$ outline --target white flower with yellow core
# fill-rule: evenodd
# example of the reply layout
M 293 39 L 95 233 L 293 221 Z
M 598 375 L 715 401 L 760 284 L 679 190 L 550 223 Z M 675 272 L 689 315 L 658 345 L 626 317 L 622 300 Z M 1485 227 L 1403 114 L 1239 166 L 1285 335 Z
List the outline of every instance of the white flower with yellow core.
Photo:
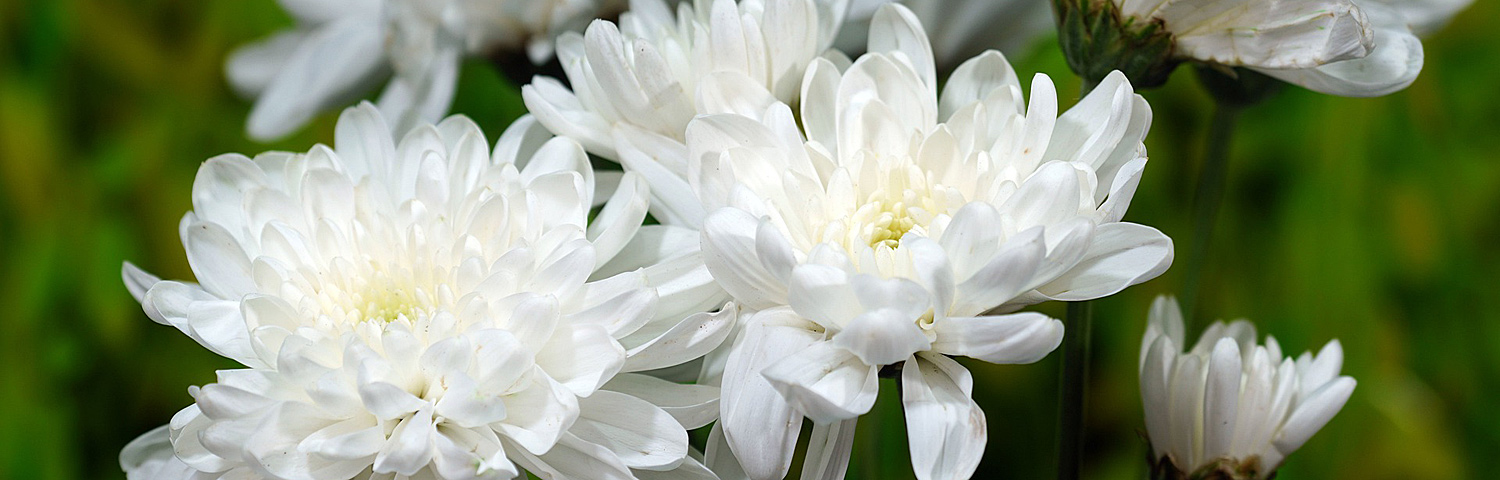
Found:
M 704 259 L 717 281 L 750 313 L 722 372 L 722 434 L 750 478 L 778 478 L 787 471 L 803 416 L 815 423 L 811 469 L 833 477 L 842 477 L 855 420 L 874 404 L 881 368 L 899 364 L 913 466 L 920 479 L 967 478 L 976 468 L 986 440 L 985 416 L 970 397 L 972 378 L 951 356 L 966 356 L 993 363 L 1032 363 L 1056 348 L 1063 335 L 1062 323 L 1038 313 L 1014 313 L 1022 307 L 1051 299 L 1073 301 L 1099 298 L 1159 275 L 1172 260 L 1171 240 L 1153 228 L 1121 221 L 1147 160 L 1143 140 L 1152 118 L 1147 104 L 1118 73 L 1060 116 L 1052 82 L 1042 74 L 1033 79 L 1029 108 L 1013 70 L 999 52 L 988 52 L 960 65 L 939 96 L 932 54 L 921 25 L 905 6 L 886 5 L 874 16 L 868 50 L 845 71 L 826 59 L 810 65 L 802 87 L 800 124 L 785 103 L 744 106 L 738 114 L 700 115 L 688 129 L 690 179 L 709 212 L 701 230 Z M 710 447 L 711 465 L 723 454 Z
M 558 55 L 572 89 L 553 78 L 538 77 L 522 91 L 529 110 L 551 131 L 580 141 L 590 153 L 622 163 L 626 170 L 640 172 L 652 186 L 652 215 L 662 223 L 697 227 L 705 216 L 688 183 L 685 130 L 695 115 L 735 111 L 741 105 L 756 105 L 775 100 L 796 104 L 804 69 L 815 58 L 827 52 L 840 23 L 847 0 L 701 0 L 680 4 L 675 15 L 664 0 L 633 0 L 618 24 L 597 20 L 583 35 L 567 34 L 558 40 Z
M 1339 375 L 1344 358 L 1339 341 L 1329 341 L 1316 356 L 1307 351 L 1295 359 L 1283 357 L 1280 345 L 1270 336 L 1259 346 L 1254 325 L 1244 320 L 1210 325 L 1191 349 L 1183 352 L 1186 345 L 1182 314 L 1174 298 L 1162 296 L 1153 303 L 1140 354 L 1140 386 L 1148 435 L 1152 445 L 1154 478 L 1225 478 L 1251 480 L 1271 478 L 1287 457 L 1330 421 L 1346 403 L 1357 383 L 1351 377 Z
M 694 250 L 660 245 L 661 232 L 638 232 L 646 212 L 647 186 L 638 176 L 626 173 L 610 198 L 597 203 L 586 153 L 574 141 L 553 138 L 527 117 L 515 123 L 491 150 L 479 129 L 463 116 L 415 129 L 397 144 L 373 105 L 347 109 L 338 123 L 335 149 L 317 146 L 305 154 L 224 155 L 205 162 L 194 184 L 192 210 L 180 224 L 188 259 L 199 283 L 162 281 L 127 264 L 124 279 L 154 321 L 176 327 L 206 347 L 247 367 L 220 371 L 217 382 L 189 390 L 197 402 L 175 415 L 170 425 L 171 459 L 147 447 L 162 444 L 157 431 L 123 454 L 125 466 L 190 473 L 196 478 L 308 480 L 318 478 L 514 478 L 524 470 L 544 478 L 631 478 L 664 471 L 706 479 L 712 474 L 689 456 L 686 431 L 713 421 L 717 392 L 713 387 L 676 384 L 638 373 L 688 362 L 716 347 L 728 333 L 736 312 L 698 313 L 723 301 L 716 291 L 680 274 L 699 261 Z

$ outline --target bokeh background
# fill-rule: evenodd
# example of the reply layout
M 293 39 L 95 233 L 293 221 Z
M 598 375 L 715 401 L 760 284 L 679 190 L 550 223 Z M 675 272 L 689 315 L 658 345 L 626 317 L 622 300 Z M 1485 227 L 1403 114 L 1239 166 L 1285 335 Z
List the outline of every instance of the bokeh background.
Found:
M 1290 351 L 1312 350 L 1337 337 L 1347 351 L 1344 372 L 1360 382 L 1344 411 L 1287 462 L 1279 478 L 1418 479 L 1491 478 L 1500 436 L 1500 208 L 1500 3 L 1480 1 L 1427 43 L 1423 77 L 1405 92 L 1378 99 L 1335 98 L 1292 88 L 1244 113 L 1234 145 L 1229 187 L 1202 287 L 1201 315 L 1252 319 Z M 190 402 L 185 388 L 213 381 L 215 369 L 234 367 L 172 329 L 151 322 L 122 287 L 120 264 L 127 259 L 167 278 L 192 278 L 176 233 L 199 162 L 219 153 L 303 149 L 332 139 L 334 112 L 289 139 L 272 144 L 253 144 L 241 134 L 249 103 L 232 95 L 223 80 L 222 63 L 230 48 L 291 24 L 272 1 L 122 0 L 0 0 L 0 479 L 123 479 L 116 460 L 120 447 Z M 1181 289 L 1182 267 L 1096 304 L 1086 477 L 1133 479 L 1146 475 L 1135 356 L 1152 297 Z M 989 424 L 989 447 L 978 477 L 1047 478 L 1055 472 L 1057 358 L 1056 354 L 1032 366 L 998 366 L 969 361 Z M 1211 106 L 1190 69 L 1180 69 L 1165 88 L 1145 93 L 1156 114 L 1149 139 L 1152 160 L 1128 219 L 1155 226 L 1177 239 L 1181 262 L 1190 232 L 1188 209 Z M 850 478 L 910 478 L 899 399 L 887 384 L 873 414 L 861 419 Z M 493 136 L 524 112 L 515 86 L 480 61 L 465 66 L 454 110 L 471 116 Z M 1019 73 L 1050 73 L 1066 96 L 1078 88 L 1053 41 L 1045 40 L 1029 53 L 1011 56 Z M 1060 316 L 1060 304 L 1041 308 Z

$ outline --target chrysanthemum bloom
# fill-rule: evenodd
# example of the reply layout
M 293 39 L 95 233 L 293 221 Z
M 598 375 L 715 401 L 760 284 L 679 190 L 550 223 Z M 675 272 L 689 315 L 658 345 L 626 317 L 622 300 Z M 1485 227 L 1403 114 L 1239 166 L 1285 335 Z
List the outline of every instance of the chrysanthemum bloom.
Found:
M 635 0 L 618 24 L 596 20 L 583 35 L 567 34 L 558 39 L 558 54 L 572 89 L 552 78 L 538 77 L 522 90 L 528 108 L 550 131 L 579 140 L 590 153 L 622 163 L 627 170 L 640 172 L 652 186 L 652 215 L 664 224 L 698 226 L 705 213 L 689 188 L 684 132 L 690 120 L 697 114 L 735 112 L 743 105 L 759 105 L 776 100 L 796 104 L 804 70 L 813 59 L 826 52 L 841 21 L 847 0 L 745 0 L 737 5 L 733 0 L 698 0 L 680 5 L 675 16 L 663 0 Z
M 1316 356 L 1305 352 L 1296 359 L 1284 358 L 1275 337 L 1267 337 L 1264 345 L 1256 345 L 1256 327 L 1242 319 L 1226 325 L 1219 321 L 1209 327 L 1190 351 L 1181 351 L 1186 346 L 1182 315 L 1174 298 L 1160 297 L 1153 304 L 1140 355 L 1140 385 L 1148 434 L 1153 449 L 1153 478 L 1176 480 L 1190 478 L 1269 479 L 1287 456 L 1300 447 L 1342 408 L 1357 384 L 1351 377 L 1339 375 L 1344 355 L 1338 340 L 1329 341 Z
M 700 261 L 692 249 L 659 244 L 660 233 L 637 233 L 646 212 L 647 186 L 629 173 L 593 219 L 594 181 L 585 152 L 573 140 L 554 139 L 527 117 L 505 131 L 491 154 L 482 132 L 463 116 L 415 129 L 396 145 L 377 110 L 368 103 L 345 111 L 338 124 L 335 150 L 319 146 L 304 154 L 225 155 L 208 160 L 200 170 L 180 232 L 198 284 L 159 280 L 127 264 L 125 280 L 153 320 L 176 327 L 204 346 L 248 368 L 220 371 L 216 383 L 189 390 L 196 402 L 171 419 L 170 439 L 178 460 L 206 479 L 418 478 L 433 479 L 513 478 L 523 469 L 544 478 L 629 478 L 639 472 L 672 470 L 690 477 L 711 475 L 689 455 L 686 431 L 713 421 L 717 394 L 714 387 L 676 384 L 637 373 L 687 362 L 716 347 L 730 331 L 736 309 L 694 314 L 722 302 L 715 291 L 679 274 Z M 148 450 L 125 462 L 166 469 Z
M 963 61 L 992 49 L 1014 56 L 1027 53 L 1047 33 L 1055 30 L 1051 4 L 1046 0 L 853 0 L 835 46 L 846 52 L 862 52 L 867 38 L 869 21 L 880 5 L 897 2 L 907 6 L 927 28 L 934 51 L 935 61 L 940 72 L 949 72 Z
M 379 107 L 398 135 L 418 124 L 436 121 L 448 112 L 463 57 L 524 50 L 531 61 L 540 63 L 552 58 L 554 37 L 565 31 L 578 31 L 592 18 L 620 10 L 625 0 L 285 0 L 281 2 L 298 26 L 237 50 L 229 59 L 226 70 L 230 83 L 242 94 L 256 99 L 246 127 L 250 137 L 268 141 L 294 132 L 319 112 L 348 104 L 374 86 L 391 79 L 379 96 Z
M 1024 306 L 1051 299 L 1074 301 L 1099 298 L 1159 275 L 1172 260 L 1171 240 L 1153 228 L 1121 221 L 1147 160 L 1142 141 L 1150 125 L 1150 108 L 1118 74 L 1059 118 L 1053 83 L 1043 74 L 1033 80 L 1030 107 L 1026 108 L 1015 73 L 1001 54 L 991 51 L 961 65 L 938 96 L 931 50 L 921 25 L 905 6 L 886 5 L 874 16 L 868 52 L 842 73 L 834 63 L 820 59 L 809 68 L 803 87 L 800 128 L 787 104 L 773 103 L 747 110 L 762 112 L 759 119 L 732 114 L 701 116 L 687 129 L 693 184 L 711 213 L 702 227 L 703 258 L 719 284 L 752 313 L 723 370 L 722 426 L 729 445 L 752 478 L 778 478 L 786 472 L 804 415 L 818 425 L 813 458 L 846 459 L 855 418 L 872 407 L 882 367 L 899 365 L 913 463 L 919 479 L 967 478 L 977 465 L 986 440 L 985 417 L 970 397 L 972 378 L 951 356 L 967 356 L 994 363 L 1029 363 L 1055 349 L 1063 335 L 1062 323 L 1037 313 L 1011 313 Z M 828 462 L 829 475 L 842 476 L 843 464 Z
M 1055 0 L 1059 5 L 1062 46 L 1076 72 L 1094 79 L 1115 68 L 1126 70 L 1132 79 L 1150 87 L 1163 81 L 1177 61 L 1190 61 L 1221 67 L 1242 67 L 1322 93 L 1359 97 L 1380 96 L 1404 89 L 1416 79 L 1423 62 L 1422 46 L 1403 11 L 1412 16 L 1422 9 L 1408 5 L 1396 9 L 1383 0 L 1121 0 L 1101 4 L 1087 0 Z

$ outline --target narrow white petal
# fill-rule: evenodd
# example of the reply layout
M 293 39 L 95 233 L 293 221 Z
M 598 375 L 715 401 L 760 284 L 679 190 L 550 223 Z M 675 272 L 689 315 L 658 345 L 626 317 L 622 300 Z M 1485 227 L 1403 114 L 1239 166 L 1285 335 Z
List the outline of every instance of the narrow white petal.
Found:
M 855 437 L 856 418 L 833 423 L 815 424 L 812 430 L 808 449 L 802 469 L 801 480 L 842 480 L 846 475 Z
M 1299 448 L 1304 444 L 1342 409 L 1356 386 L 1356 381 L 1352 377 L 1342 376 L 1322 386 L 1302 401 L 1291 414 L 1274 440 L 1275 447 L 1284 454 L 1289 454 Z
M 987 428 L 984 414 L 971 398 L 972 380 L 967 370 L 957 363 L 943 356 L 923 353 L 913 357 L 902 370 L 903 393 L 902 397 L 913 466 L 917 478 L 924 480 L 969 478 L 977 467 L 987 441 Z

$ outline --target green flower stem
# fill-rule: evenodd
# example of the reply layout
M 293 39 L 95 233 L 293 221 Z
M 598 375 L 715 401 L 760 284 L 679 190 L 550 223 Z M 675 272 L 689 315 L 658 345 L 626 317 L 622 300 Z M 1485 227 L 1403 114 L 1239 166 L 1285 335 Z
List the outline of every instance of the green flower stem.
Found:
M 1080 478 L 1081 464 L 1083 459 L 1086 421 L 1086 410 L 1092 314 L 1092 304 L 1087 301 L 1069 303 L 1065 319 L 1065 333 L 1061 348 L 1062 361 L 1059 391 L 1060 403 L 1059 409 L 1058 480 L 1072 480 Z
M 1212 236 L 1222 203 L 1227 182 L 1229 160 L 1232 138 L 1238 115 L 1242 107 L 1225 101 L 1218 101 L 1212 119 L 1195 195 L 1192 205 L 1192 235 L 1186 263 L 1185 282 L 1182 292 L 1185 319 L 1188 326 L 1194 325 L 1195 312 L 1204 269 L 1209 260 L 1208 255 Z

